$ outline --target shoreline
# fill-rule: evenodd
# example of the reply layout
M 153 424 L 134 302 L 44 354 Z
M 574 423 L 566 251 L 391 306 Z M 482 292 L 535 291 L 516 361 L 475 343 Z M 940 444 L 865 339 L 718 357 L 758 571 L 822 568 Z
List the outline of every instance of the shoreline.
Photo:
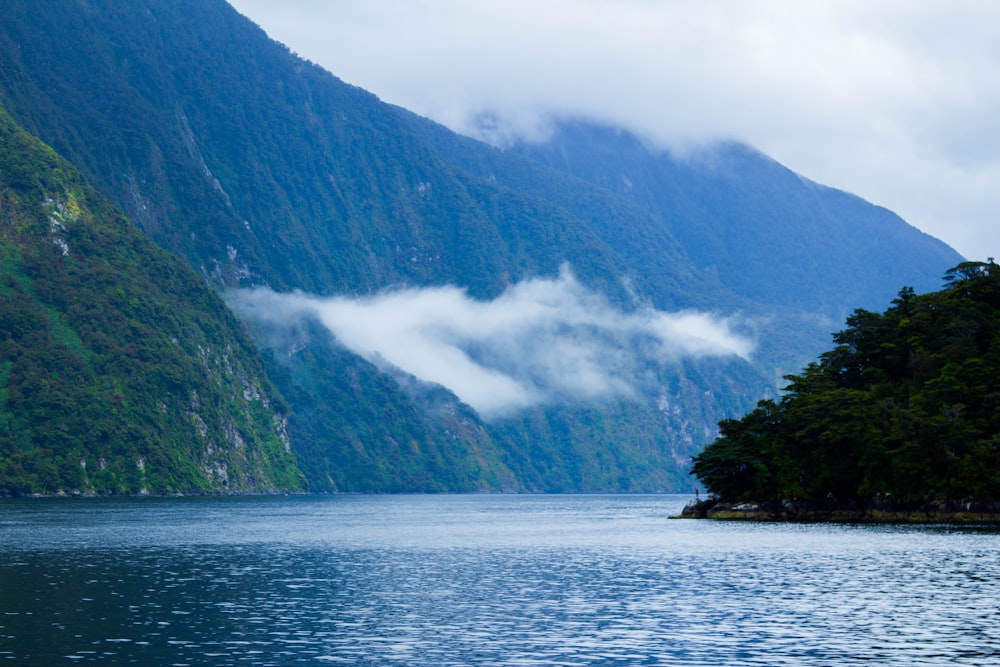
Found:
M 964 525 L 985 524 L 1000 525 L 1000 508 L 996 504 L 976 505 L 969 503 L 967 507 L 951 507 L 947 505 L 926 505 L 916 509 L 837 507 L 817 507 L 783 503 L 779 506 L 751 502 L 735 503 L 724 503 L 711 500 L 690 502 L 675 519 L 705 519 L 723 521 L 740 521 L 814 523 L 901 524 L 957 524 Z

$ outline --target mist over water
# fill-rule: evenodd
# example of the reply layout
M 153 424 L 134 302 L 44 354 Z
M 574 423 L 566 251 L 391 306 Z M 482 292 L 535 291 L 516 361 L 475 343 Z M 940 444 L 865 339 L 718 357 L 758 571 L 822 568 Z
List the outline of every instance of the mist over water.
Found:
M 697 311 L 669 313 L 647 307 L 626 312 L 580 284 L 566 267 L 557 278 L 528 280 L 513 286 L 491 301 L 477 301 L 455 286 L 404 289 L 356 299 L 341 297 L 322 298 L 299 293 L 281 294 L 265 289 L 231 291 L 226 300 L 246 318 L 282 320 L 309 315 L 317 317 L 347 348 L 373 362 L 445 386 L 487 418 L 540 404 L 634 394 L 639 390 L 638 380 L 647 369 L 684 358 L 727 357 L 749 358 L 755 343 L 739 331 L 737 320 Z

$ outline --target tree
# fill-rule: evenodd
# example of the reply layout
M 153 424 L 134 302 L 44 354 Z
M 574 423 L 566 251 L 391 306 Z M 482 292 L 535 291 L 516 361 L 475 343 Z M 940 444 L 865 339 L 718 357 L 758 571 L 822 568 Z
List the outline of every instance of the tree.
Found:
M 1000 497 L 1000 274 L 992 260 L 985 263 L 967 261 L 946 272 L 944 290 L 920 295 L 905 287 L 884 314 L 858 310 L 847 321 L 848 327 L 832 337 L 836 345 L 798 375 L 786 376 L 790 383 L 779 403 L 765 402 L 740 420 L 720 421 L 720 437 L 695 458 L 692 470 L 715 498 L 724 501 L 791 499 L 832 506 L 887 504 L 908 508 L 929 504 L 992 503 Z

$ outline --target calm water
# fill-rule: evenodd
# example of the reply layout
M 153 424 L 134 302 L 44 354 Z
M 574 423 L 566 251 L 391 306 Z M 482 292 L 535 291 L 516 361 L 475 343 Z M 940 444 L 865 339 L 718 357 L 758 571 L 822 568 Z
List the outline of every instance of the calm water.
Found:
M 734 524 L 669 520 L 689 498 L 680 496 L 350 496 L 344 497 L 21 500 L 0 500 L 0 665 L 121 664 L 162 665 L 952 665 L 1000 664 L 1000 533 L 992 529 L 925 527 L 873 527 Z

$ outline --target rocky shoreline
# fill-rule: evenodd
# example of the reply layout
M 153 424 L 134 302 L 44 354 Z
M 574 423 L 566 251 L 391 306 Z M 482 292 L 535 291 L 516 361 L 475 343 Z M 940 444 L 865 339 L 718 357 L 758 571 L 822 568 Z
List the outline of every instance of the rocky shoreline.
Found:
M 969 501 L 957 501 L 903 508 L 884 505 L 859 506 L 855 505 L 839 505 L 820 506 L 792 501 L 765 503 L 746 502 L 727 503 L 709 499 L 694 501 L 685 506 L 678 518 L 725 520 L 830 523 L 930 524 L 1000 524 L 1000 503 L 980 503 Z

